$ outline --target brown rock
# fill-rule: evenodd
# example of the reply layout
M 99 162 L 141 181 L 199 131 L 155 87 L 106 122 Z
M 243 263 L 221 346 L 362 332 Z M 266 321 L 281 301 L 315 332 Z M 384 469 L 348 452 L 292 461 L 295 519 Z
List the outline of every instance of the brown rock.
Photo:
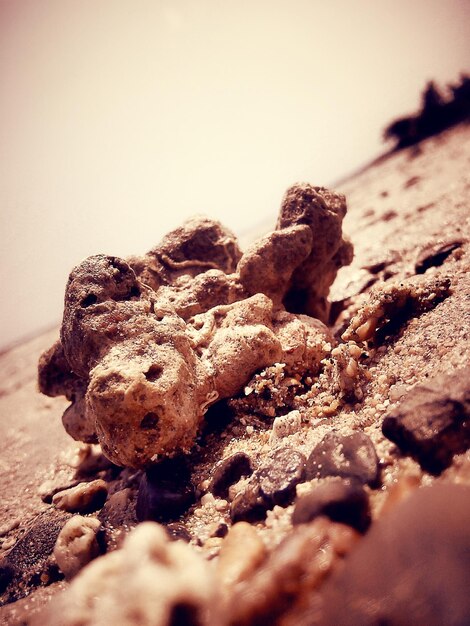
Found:
M 437 474 L 450 465 L 454 454 L 465 451 L 470 445 L 470 366 L 449 374 L 436 376 L 425 385 L 421 385 L 411 390 L 397 407 L 385 417 L 382 427 L 383 434 L 396 444 L 404 454 L 409 454 L 418 460 L 423 469 L 433 474 Z

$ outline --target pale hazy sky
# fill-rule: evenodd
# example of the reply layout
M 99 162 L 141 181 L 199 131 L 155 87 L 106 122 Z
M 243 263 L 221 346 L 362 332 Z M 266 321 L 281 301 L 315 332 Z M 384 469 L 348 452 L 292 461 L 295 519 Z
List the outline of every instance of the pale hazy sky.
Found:
M 275 214 L 285 188 L 299 179 L 325 185 L 382 152 L 381 130 L 394 116 L 415 110 L 424 81 L 432 78 L 446 83 L 458 78 L 459 71 L 470 70 L 470 0 L 1 0 L 0 3 L 0 278 L 2 286 L 0 329 L 0 347 L 61 319 L 64 284 L 71 267 L 87 255 L 102 252 L 124 256 L 151 248 L 166 231 L 194 213 L 206 213 L 222 221 L 239 233 Z

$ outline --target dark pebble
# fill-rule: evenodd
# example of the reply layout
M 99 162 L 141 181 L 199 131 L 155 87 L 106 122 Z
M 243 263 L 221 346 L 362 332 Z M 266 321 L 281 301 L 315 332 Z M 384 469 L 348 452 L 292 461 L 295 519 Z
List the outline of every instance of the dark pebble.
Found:
M 363 433 L 358 432 L 347 436 L 332 433 L 325 436 L 322 440 L 312 451 L 307 462 L 307 479 L 335 476 L 358 479 L 361 483 L 373 486 L 377 484 L 379 471 L 379 461 L 374 447 L 369 437 Z
M 228 533 L 229 529 L 227 524 L 224 522 L 220 522 L 215 529 L 211 534 L 211 537 L 217 537 L 221 538 L 225 537 Z
M 363 487 L 358 482 L 337 481 L 320 485 L 298 499 L 295 505 L 292 517 L 292 523 L 296 525 L 309 522 L 322 515 L 328 517 L 333 521 L 349 525 L 361 532 L 365 532 L 370 524 L 370 514 L 368 497 Z
M 462 485 L 437 484 L 419 490 L 374 523 L 370 530 L 346 560 L 344 567 L 330 578 L 322 589 L 318 606 L 312 595 L 311 606 L 305 611 L 305 618 L 297 622 L 298 626 L 311 625 L 311 614 L 322 615 L 315 623 L 319 626 L 375 626 L 382 624 L 389 626 L 461 626 L 470 624 L 470 595 L 468 591 L 470 576 L 470 488 Z
M 190 479 L 190 472 L 186 460 L 181 458 L 165 459 L 158 464 L 148 469 L 142 477 L 139 489 L 136 507 L 136 516 L 139 521 L 152 520 L 162 522 L 177 520 L 195 502 L 195 491 Z
M 209 486 L 209 490 L 214 496 L 225 499 L 228 497 L 229 487 L 239 481 L 242 477 L 246 477 L 251 475 L 253 471 L 250 459 L 248 455 L 242 452 L 238 452 L 220 461 L 215 465 Z
M 181 540 L 187 543 L 191 542 L 191 535 L 184 525 L 179 523 L 170 523 L 164 527 L 170 539 L 175 541 L 177 540 Z
M 256 473 L 256 477 L 259 482 L 261 494 L 271 506 L 275 505 L 286 506 L 292 502 L 295 496 L 296 485 L 305 479 L 305 466 L 306 460 L 303 454 L 291 448 L 286 447 L 276 451 L 266 465 L 262 466 Z
M 245 489 L 234 498 L 231 505 L 230 514 L 232 522 L 244 521 L 253 522 L 264 519 L 269 505 L 262 496 L 259 485 L 256 481 L 252 481 L 247 485 Z
M 3 589 L 4 601 L 8 602 L 15 601 L 29 594 L 32 588 L 39 584 L 41 574 L 48 571 L 48 561 L 59 533 L 66 521 L 70 518 L 70 514 L 50 508 L 39 515 L 32 523 L 26 531 L 4 558 L 1 565 L 3 573 L 3 581 L 0 585 Z
M 416 459 L 424 470 L 436 475 L 451 464 L 454 454 L 464 452 L 470 445 L 470 366 L 456 371 L 449 375 L 439 375 L 428 381 L 426 385 L 417 386 L 406 395 L 398 407 L 394 409 L 385 417 L 382 427 L 383 434 L 397 445 L 403 454 L 408 454 Z

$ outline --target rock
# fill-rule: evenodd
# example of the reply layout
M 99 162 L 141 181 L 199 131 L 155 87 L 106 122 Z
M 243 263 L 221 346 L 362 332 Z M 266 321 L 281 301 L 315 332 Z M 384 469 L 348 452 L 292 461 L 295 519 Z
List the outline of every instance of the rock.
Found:
M 77 512 L 84 513 L 96 511 L 102 507 L 106 499 L 108 491 L 105 481 L 100 479 L 89 482 L 80 483 L 76 486 L 57 493 L 52 497 L 52 502 L 55 507 L 62 510 L 70 512 Z
M 212 537 L 223 538 L 228 534 L 229 530 L 229 529 L 228 525 L 224 522 L 220 522 L 215 525 L 210 535 Z
M 361 532 L 365 532 L 370 524 L 370 514 L 368 496 L 362 486 L 358 482 L 336 481 L 331 481 L 315 488 L 310 492 L 300 497 L 296 502 L 292 517 L 292 523 L 296 525 L 309 522 L 322 515 L 328 517 L 333 521 L 349 525 Z
M 191 535 L 184 525 L 179 523 L 169 523 L 164 527 L 166 531 L 169 538 L 174 541 L 181 540 L 188 544 L 191 540 Z
M 181 541 L 170 541 L 162 527 L 152 521 L 140 525 L 129 534 L 120 550 L 116 550 L 94 560 L 74 579 L 64 593 L 58 594 L 38 617 L 33 619 L 32 626 L 87 626 L 96 626 L 100 624 L 118 624 L 122 626 L 166 626 L 179 624 L 205 626 L 224 626 L 225 620 L 221 614 L 216 594 L 217 587 L 211 568 L 194 550 Z
M 383 434 L 397 445 L 403 454 L 408 454 L 416 459 L 424 470 L 436 475 L 451 464 L 453 455 L 465 451 L 470 445 L 470 367 L 466 367 L 449 374 L 436 376 L 425 384 L 413 388 L 404 398 L 400 404 L 385 417 L 382 427 Z
M 330 476 L 339 476 L 343 478 L 354 478 L 365 484 L 373 486 L 377 484 L 379 468 L 379 461 L 374 447 L 369 437 L 363 433 L 358 432 L 345 436 L 334 433 L 326 435 L 322 440 L 312 451 L 307 461 L 306 471 L 308 480 Z
M 142 477 L 139 489 L 136 508 L 136 514 L 139 521 L 151 520 L 163 522 L 176 520 L 195 502 L 195 490 L 190 481 L 190 472 L 186 460 L 181 457 L 167 459 L 148 469 Z
M 275 505 L 286 506 L 294 499 L 296 485 L 304 480 L 305 476 L 305 464 L 306 460 L 303 454 L 291 448 L 287 447 L 276 451 L 269 460 L 267 464 L 263 465 L 256 473 L 256 477 L 259 483 L 261 494 L 271 506 Z
M 246 521 L 251 522 L 258 521 L 264 518 L 269 505 L 263 497 L 261 493 L 259 485 L 256 480 L 251 480 L 241 492 L 236 495 L 231 504 L 230 515 L 232 522 Z
M 216 497 L 226 499 L 228 496 L 229 487 L 239 481 L 242 477 L 246 477 L 251 475 L 253 471 L 249 456 L 243 452 L 238 452 L 218 462 L 215 466 L 209 486 L 209 491 L 213 493 Z
M 41 574 L 49 569 L 49 558 L 52 553 L 58 535 L 69 515 L 61 511 L 49 508 L 37 517 L 0 563 L 0 578 L 5 589 L 4 594 L 0 599 L 0 603 L 15 601 L 27 595 L 32 587 L 37 585 L 37 581 Z
M 222 543 L 217 564 L 217 577 L 224 589 L 224 592 L 229 593 L 236 584 L 252 575 L 255 570 L 264 559 L 266 555 L 266 549 L 264 544 L 254 527 L 246 522 L 239 522 L 233 525 Z
M 456 626 L 470 623 L 470 597 L 467 584 L 470 579 L 470 487 L 448 484 L 436 484 L 431 487 L 421 488 L 375 523 L 365 537 L 347 559 L 344 568 L 332 575 L 322 590 L 320 607 L 311 605 L 296 625 L 305 626 L 312 624 L 312 615 L 320 613 L 321 619 L 314 622 L 320 626 L 357 626 L 375 626 L 380 623 L 389 626 L 442 626 Z
M 279 441 L 288 436 L 297 432 L 301 429 L 301 415 L 298 410 L 294 410 L 285 415 L 276 417 L 273 422 L 272 429 L 270 436 L 270 444 L 274 446 L 279 443 Z
M 53 553 L 59 567 L 67 579 L 70 579 L 78 573 L 82 568 L 94 558 L 99 555 L 100 551 L 96 536 L 101 524 L 98 519 L 90 517 L 84 517 L 77 515 L 69 519 L 60 532 L 55 545 Z
M 271 624 L 284 624 L 284 617 L 298 606 L 303 606 L 338 563 L 355 545 L 360 536 L 353 529 L 341 524 L 336 524 L 323 517 L 311 523 L 295 527 L 252 573 L 226 591 L 226 612 L 231 626 L 259 626 Z

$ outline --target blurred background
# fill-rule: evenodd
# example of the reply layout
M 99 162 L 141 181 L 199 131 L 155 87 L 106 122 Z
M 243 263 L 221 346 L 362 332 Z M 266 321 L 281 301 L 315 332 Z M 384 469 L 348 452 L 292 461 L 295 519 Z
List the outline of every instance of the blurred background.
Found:
M 70 269 L 87 255 L 103 252 L 120 256 L 143 253 L 188 216 L 201 212 L 219 219 L 241 236 L 263 223 L 274 222 L 282 196 L 288 185 L 301 180 L 328 186 L 386 150 L 381 131 L 393 118 L 416 110 L 426 80 L 449 83 L 470 66 L 470 1 L 464 0 L 98 0 L 0 0 L 0 276 L 2 291 L 0 306 L 0 349 L 60 321 L 64 288 Z

